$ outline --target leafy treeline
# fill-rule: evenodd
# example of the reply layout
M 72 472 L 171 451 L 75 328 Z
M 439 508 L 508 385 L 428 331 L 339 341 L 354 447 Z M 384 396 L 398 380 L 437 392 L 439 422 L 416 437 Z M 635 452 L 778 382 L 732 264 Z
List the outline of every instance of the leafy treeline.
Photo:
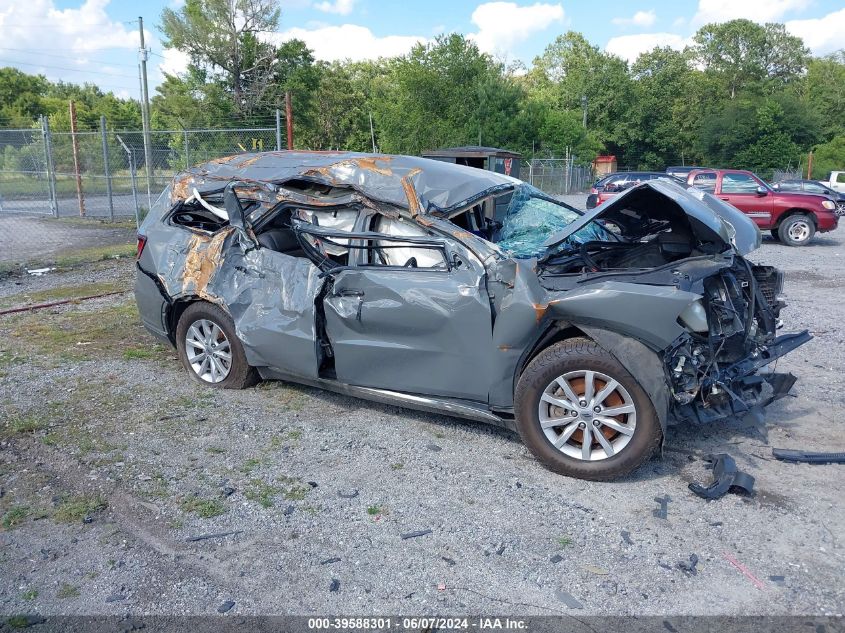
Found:
M 376 144 L 383 152 L 416 154 L 426 149 L 453 145 L 478 144 L 507 147 L 531 156 L 563 156 L 567 149 L 586 163 L 599 152 L 614 153 L 624 167 L 660 169 L 679 162 L 747 168 L 767 174 L 776 169 L 806 165 L 807 151 L 814 150 L 814 175 L 845 166 L 845 50 L 825 57 L 812 57 L 802 41 L 779 24 L 759 25 L 745 19 L 703 26 L 686 49 L 654 48 L 631 64 L 600 49 L 575 31 L 559 35 L 527 69 L 519 65 L 507 66 L 479 50 L 472 41 L 459 34 L 445 35 L 400 57 L 360 62 L 322 62 L 299 40 L 274 45 L 259 34 L 278 30 L 280 16 L 276 0 L 188 0 L 180 10 L 165 9 L 160 20 L 167 44 L 188 53 L 191 63 L 184 75 L 167 77 L 152 100 L 153 129 L 214 128 L 234 124 L 272 124 L 274 109 L 283 109 L 285 91 L 292 93 L 297 148 L 371 150 L 371 120 Z M 120 100 L 91 86 L 58 84 L 8 68 L 0 70 L 0 123 L 29 125 L 38 114 L 49 114 L 53 128 L 67 129 L 67 98 L 76 99 L 81 127 L 96 127 L 100 114 L 121 125 L 141 126 L 138 103 Z M 582 126 L 585 102 L 587 127 Z

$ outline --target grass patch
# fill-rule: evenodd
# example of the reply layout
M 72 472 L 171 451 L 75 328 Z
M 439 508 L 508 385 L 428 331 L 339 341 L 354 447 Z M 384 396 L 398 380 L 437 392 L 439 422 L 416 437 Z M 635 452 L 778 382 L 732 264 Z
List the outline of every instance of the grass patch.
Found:
M 58 267 L 73 267 L 85 263 L 89 263 L 112 259 L 116 259 L 134 257 L 137 251 L 137 244 L 133 242 L 128 243 L 104 245 L 66 251 L 56 256 L 55 262 Z
M 127 342 L 134 345 L 129 350 L 143 350 L 142 355 L 146 358 L 157 358 L 166 359 L 165 347 L 154 342 L 151 335 L 146 332 L 141 324 L 135 303 L 127 301 L 122 303 L 109 305 L 92 310 L 75 309 L 52 313 L 43 311 L 36 314 L 25 313 L 8 318 L 0 324 L 0 334 L 7 334 L 10 339 L 37 353 L 66 360 L 87 360 L 100 357 L 125 358 L 127 353 Z
M 130 348 L 124 351 L 123 356 L 124 360 L 148 360 L 160 358 L 164 347 L 158 344 L 154 344 L 154 346 L 149 348 Z
M 29 508 L 26 506 L 15 506 L 2 515 L 2 519 L 0 519 L 0 523 L 4 530 L 10 530 L 20 525 L 27 517 L 29 513 Z
M 227 510 L 224 504 L 220 500 L 202 499 L 198 497 L 189 497 L 180 504 L 183 511 L 194 514 L 202 518 L 210 518 L 224 514 Z
M 29 589 L 21 594 L 22 599 L 27 601 L 31 601 L 35 600 L 38 596 L 38 591 L 34 589 Z
M 25 364 L 27 360 L 26 358 L 9 351 L 3 350 L 0 353 L 0 367 L 12 367 L 10 366 Z
M 283 494 L 284 498 L 288 500 L 303 500 L 311 490 L 311 486 L 306 484 L 294 483 L 288 485 L 288 487 L 284 489 Z
M 214 446 L 211 446 L 206 448 L 206 452 L 216 455 L 226 453 L 226 450 L 222 448 Z
M 570 537 L 566 536 L 562 536 L 557 539 L 558 546 L 565 547 L 572 545 L 573 541 Z
M 60 587 L 57 593 L 57 598 L 64 599 L 76 597 L 80 596 L 80 591 L 79 587 L 66 583 Z
M 58 506 L 53 513 L 53 519 L 58 522 L 67 523 L 80 523 L 89 515 L 107 508 L 107 504 L 101 497 L 95 496 L 78 496 L 64 499 Z
M 395 471 L 404 468 L 404 464 L 400 462 L 390 464 L 390 468 Z
M 260 480 L 252 480 L 249 487 L 244 491 L 244 495 L 248 500 L 256 502 L 264 508 L 271 508 L 274 504 L 273 497 L 279 493 L 281 489 Z
M 113 282 L 102 282 L 70 286 L 63 286 L 35 291 L 26 291 L 0 298 L 0 308 L 14 307 L 72 299 L 112 292 L 128 290 L 124 284 Z
M 382 507 L 378 505 L 372 505 L 367 507 L 367 514 L 371 516 L 375 516 L 381 514 L 382 512 Z
M 32 434 L 47 427 L 47 421 L 43 417 L 36 414 L 27 414 L 29 415 L 11 416 L 4 425 L 3 431 L 0 435 L 8 437 L 16 435 Z

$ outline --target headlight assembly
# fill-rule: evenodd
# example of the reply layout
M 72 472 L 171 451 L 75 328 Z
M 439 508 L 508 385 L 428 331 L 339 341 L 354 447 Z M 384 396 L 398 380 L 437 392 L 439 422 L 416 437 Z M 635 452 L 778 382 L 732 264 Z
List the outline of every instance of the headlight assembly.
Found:
M 822 202 L 822 206 L 826 209 L 831 210 L 835 210 L 836 208 L 836 204 L 831 200 L 825 200 Z

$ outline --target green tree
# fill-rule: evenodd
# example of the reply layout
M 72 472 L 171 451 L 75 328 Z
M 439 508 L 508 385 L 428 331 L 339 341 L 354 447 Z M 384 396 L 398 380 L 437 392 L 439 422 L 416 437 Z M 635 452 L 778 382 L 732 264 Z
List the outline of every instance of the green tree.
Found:
M 250 112 L 262 96 L 272 69 L 270 61 L 275 53 L 273 47 L 263 43 L 257 38 L 260 33 L 276 30 L 280 15 L 278 0 L 187 0 L 180 9 L 165 8 L 162 12 L 160 28 L 165 37 L 164 46 L 181 50 L 189 55 L 193 64 L 219 74 L 229 91 L 236 110 Z
M 823 134 L 827 139 L 845 133 L 845 49 L 824 57 L 813 59 L 809 62 L 804 90 L 805 98 L 813 112 L 818 116 Z
M 633 89 L 626 62 L 601 50 L 587 41 L 582 34 L 570 31 L 556 38 L 535 61 L 529 80 L 534 97 L 546 103 L 547 107 L 567 111 L 582 111 L 582 97 L 586 97 L 588 127 L 597 141 L 607 146 L 612 151 L 616 150 L 625 137 L 626 113 L 632 105 Z
M 782 24 L 770 23 L 762 26 L 746 19 L 738 19 L 723 23 L 706 25 L 700 28 L 694 37 L 693 53 L 697 62 L 703 66 L 706 72 L 712 73 L 720 78 L 732 100 L 741 90 L 762 89 L 766 80 L 773 89 L 796 79 L 805 68 L 810 54 L 800 38 L 788 34 Z
M 827 142 L 816 146 L 814 150 L 812 173 L 813 178 L 820 179 L 826 179 L 831 171 L 840 171 L 845 170 L 845 135 L 839 135 Z

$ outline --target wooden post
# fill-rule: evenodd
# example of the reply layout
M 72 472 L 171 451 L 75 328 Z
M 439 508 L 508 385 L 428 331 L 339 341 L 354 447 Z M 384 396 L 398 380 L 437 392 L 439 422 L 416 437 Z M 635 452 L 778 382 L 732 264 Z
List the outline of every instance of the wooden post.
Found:
M 285 111 L 286 123 L 287 145 L 288 150 L 293 150 L 293 115 L 291 94 L 290 91 L 285 91 Z
M 73 100 L 70 100 L 69 104 L 72 147 L 78 201 L 80 216 L 84 218 L 85 214 L 84 196 L 82 187 L 82 183 L 79 160 L 79 152 L 77 132 L 77 124 L 75 104 Z
M 812 178 L 813 155 L 813 153 L 811 150 L 808 155 L 807 180 L 813 179 Z

